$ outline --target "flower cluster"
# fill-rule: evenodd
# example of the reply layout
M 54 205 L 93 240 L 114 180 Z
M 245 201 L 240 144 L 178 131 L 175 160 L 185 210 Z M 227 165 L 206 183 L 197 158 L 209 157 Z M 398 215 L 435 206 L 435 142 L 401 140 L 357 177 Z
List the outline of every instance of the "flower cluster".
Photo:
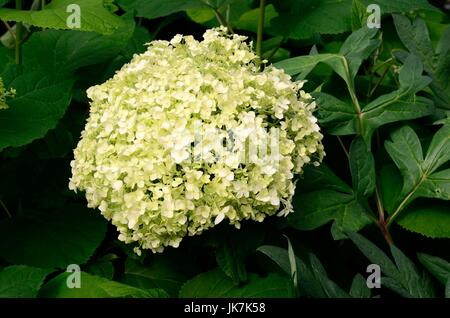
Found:
M 9 107 L 6 103 L 6 99 L 7 97 L 11 97 L 11 98 L 15 97 L 16 91 L 16 90 L 12 88 L 8 90 L 4 87 L 4 84 L 2 79 L 0 76 L 0 110 L 3 109 L 8 109 Z
M 136 56 L 111 79 L 102 84 L 89 88 L 87 93 L 92 102 L 88 121 L 74 155 L 70 188 L 85 191 L 89 207 L 98 207 L 102 214 L 115 225 L 120 233 L 118 238 L 127 243 L 138 242 L 137 253 L 144 249 L 160 252 L 167 246 L 178 247 L 184 236 L 199 234 L 225 220 L 239 229 L 241 220 L 251 219 L 261 222 L 268 215 L 286 215 L 292 211 L 291 201 L 295 187 L 294 174 L 300 173 L 304 165 L 310 162 L 318 165 L 324 154 L 319 128 L 313 115 L 315 104 L 309 95 L 301 90 L 302 82 L 292 82 L 290 76 L 271 65 L 259 71 L 258 60 L 243 36 L 227 34 L 223 27 L 206 31 L 201 42 L 190 36 L 177 35 L 170 41 L 152 41 L 145 53 Z

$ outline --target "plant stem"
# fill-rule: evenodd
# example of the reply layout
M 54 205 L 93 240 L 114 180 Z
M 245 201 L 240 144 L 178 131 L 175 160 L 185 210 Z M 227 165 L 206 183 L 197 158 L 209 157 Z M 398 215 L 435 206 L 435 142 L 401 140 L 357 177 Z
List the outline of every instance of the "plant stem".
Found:
M 45 0 L 41 0 L 41 10 L 45 9 L 46 1 Z
M 393 221 L 402 210 L 408 201 L 413 195 L 415 193 L 422 183 L 426 178 L 425 174 L 421 179 L 408 194 L 402 201 L 394 212 L 387 220 L 387 227 L 388 229 L 391 225 Z
M 23 25 L 21 22 L 17 22 L 16 25 L 15 49 L 15 58 L 16 64 L 20 65 L 21 64 L 22 56 L 21 48 L 22 44 L 22 39 Z M 16 0 L 15 2 L 17 11 L 18 10 L 22 10 L 22 0 Z
M 256 55 L 257 54 L 260 58 L 262 61 L 262 44 L 264 28 L 264 22 L 265 16 L 264 18 L 265 12 L 265 0 L 260 0 L 259 12 L 259 16 L 257 32 Z
M 339 136 L 336 136 L 338 140 L 340 145 L 344 152 L 347 158 L 348 160 L 349 158 L 349 154 L 342 140 Z
M 388 72 L 390 68 L 390 65 L 388 65 L 378 80 L 373 88 L 372 88 L 368 97 L 370 99 L 372 97 L 376 90 L 379 86 L 384 78 Z
M 0 200 L 0 206 L 2 206 L 2 207 L 6 213 L 8 217 L 8 218 L 12 218 L 12 216 L 10 212 L 2 200 Z
M 376 185 L 375 190 L 376 198 L 376 202 L 379 216 L 378 225 L 385 239 L 389 245 L 393 245 L 394 243 L 390 234 L 385 220 L 385 216 L 384 209 L 378 185 Z

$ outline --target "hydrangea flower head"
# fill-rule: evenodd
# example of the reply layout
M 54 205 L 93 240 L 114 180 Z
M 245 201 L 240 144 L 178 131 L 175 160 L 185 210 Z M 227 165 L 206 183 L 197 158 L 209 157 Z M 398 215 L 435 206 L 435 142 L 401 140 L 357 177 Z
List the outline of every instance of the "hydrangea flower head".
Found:
M 291 203 L 295 188 L 295 174 L 301 173 L 303 165 L 310 163 L 318 164 L 323 156 L 322 136 L 313 113 L 315 105 L 309 94 L 301 90 L 302 82 L 292 82 L 289 75 L 271 65 L 259 71 L 258 60 L 243 36 L 227 34 L 223 27 L 206 31 L 201 42 L 190 36 L 177 35 L 170 41 L 152 41 L 145 53 L 136 56 L 105 83 L 89 88 L 87 93 L 91 101 L 90 115 L 74 155 L 70 188 L 85 191 L 89 207 L 98 207 L 102 214 L 115 225 L 120 233 L 118 238 L 127 243 L 137 242 L 136 253 L 146 248 L 159 253 L 167 246 L 178 247 L 185 235 L 196 235 L 222 222 L 228 222 L 238 228 L 243 220 L 263 221 L 266 216 L 275 215 L 284 216 L 293 211 Z

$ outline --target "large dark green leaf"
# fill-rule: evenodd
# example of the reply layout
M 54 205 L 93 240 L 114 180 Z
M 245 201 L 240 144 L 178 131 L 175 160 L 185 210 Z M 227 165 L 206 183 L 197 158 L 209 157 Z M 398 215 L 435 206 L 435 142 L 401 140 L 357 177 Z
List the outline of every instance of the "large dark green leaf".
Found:
M 349 160 L 353 186 L 357 194 L 362 197 L 366 197 L 370 196 L 373 192 L 375 188 L 375 182 L 376 178 L 375 173 L 375 164 L 373 156 L 371 152 L 367 150 L 367 146 L 361 137 L 356 137 L 353 141 L 350 147 L 349 156 Z
M 40 297 L 57 298 L 109 298 L 113 297 L 142 298 L 166 298 L 167 294 L 163 290 L 157 289 L 141 289 L 93 275 L 88 274 L 84 272 L 80 272 L 80 288 L 69 288 L 67 282 L 72 277 L 69 275 L 75 275 L 79 273 L 64 273 L 59 275 L 51 280 L 43 286 L 39 294 Z
M 302 56 L 299 56 L 276 63 L 275 67 L 282 68 L 289 74 L 294 75 L 300 73 L 302 79 L 319 63 L 326 63 L 346 82 L 349 89 L 354 90 L 353 80 L 361 64 L 375 49 L 380 43 L 379 39 L 373 39 L 377 33 L 377 29 L 370 29 L 367 27 L 363 27 L 350 35 L 343 44 L 340 49 L 339 53 L 335 54 L 328 53 Z
M 352 282 L 351 288 L 349 294 L 354 298 L 370 298 L 371 293 L 371 289 L 368 288 L 366 279 L 360 274 L 356 274 Z
M 446 238 L 450 237 L 450 213 L 447 212 L 450 210 L 450 202 L 446 201 L 425 200 L 423 201 L 415 201 L 410 204 L 403 210 L 396 220 L 397 223 L 406 229 L 423 235 L 432 238 Z
M 412 128 L 405 126 L 395 131 L 391 135 L 391 141 L 385 141 L 385 147 L 391 157 L 399 169 L 403 177 L 403 186 L 399 196 L 402 202 L 394 212 L 400 212 L 405 206 L 416 198 L 421 197 L 450 200 L 450 176 L 449 169 L 437 171 L 442 165 L 449 161 L 450 157 L 450 124 L 446 124 L 434 135 L 424 159 L 421 143 L 418 137 Z M 410 217 L 403 224 L 406 228 L 429 235 L 428 231 L 421 231 L 421 228 L 435 226 L 440 227 L 443 225 L 434 223 L 438 218 L 431 219 L 427 223 L 421 218 L 416 220 L 422 223 L 412 222 L 413 213 L 409 213 Z M 450 230 L 444 230 L 443 236 L 439 235 L 439 237 L 450 237 Z
M 191 280 L 184 284 L 180 291 L 180 297 L 185 298 L 208 298 L 212 297 L 225 298 L 235 297 L 256 298 L 268 298 L 291 297 L 292 295 L 290 278 L 274 274 L 270 274 L 264 278 L 252 273 L 249 274 L 247 283 L 239 286 L 235 285 L 232 280 L 219 269 L 216 269 L 211 271 L 199 274 Z
M 434 276 L 443 284 L 445 285 L 447 281 L 450 276 L 450 263 L 443 259 L 438 257 L 422 253 L 418 253 L 417 256 L 420 261 L 428 270 Z
M 355 195 L 338 192 L 331 190 L 319 190 L 306 193 L 301 193 L 295 196 L 293 201 L 295 212 L 288 217 L 289 224 L 294 227 L 301 230 L 312 230 L 333 220 L 335 221 L 337 226 L 342 229 L 354 231 L 358 231 L 370 222 L 365 210 L 356 199 Z
M 244 230 L 235 231 L 229 236 L 219 240 L 215 250 L 216 260 L 219 266 L 224 272 L 227 275 L 237 284 L 247 281 L 247 273 L 245 265 L 245 262 L 248 256 L 254 252 L 258 246 L 262 244 L 264 237 L 264 232 L 259 227 L 255 227 L 250 225 L 251 226 L 246 226 Z
M 176 297 L 183 283 L 186 279 L 172 263 L 162 258 L 155 258 L 153 262 L 149 266 L 145 266 L 136 261 L 129 259 L 126 262 L 124 275 L 121 281 L 129 285 L 143 289 L 160 289 L 165 291 L 172 297 Z
M 102 35 L 91 32 L 48 30 L 34 33 L 23 47 L 24 53 L 24 64 L 30 68 L 35 68 L 44 69 L 46 73 L 51 73 L 58 77 L 65 77 L 79 68 L 99 63 L 117 55 L 121 50 L 125 48 L 133 34 L 134 28 L 134 21 L 127 19 L 121 28 L 111 35 Z
M 63 116 L 69 104 L 73 79 L 69 78 L 58 81 L 52 77 L 36 70 L 3 77 L 6 86 L 16 89 L 16 97 L 8 101 L 9 108 L 0 110 L 0 150 L 6 147 L 11 146 L 15 147 L 27 144 L 35 139 L 43 137 L 50 129 L 55 128 L 58 122 Z
M 435 95 L 435 100 L 438 107 L 450 109 L 450 57 L 449 52 L 450 48 L 448 44 L 450 37 L 450 27 L 447 27 L 435 51 L 433 49 L 427 26 L 421 18 L 417 18 L 411 23 L 407 17 L 400 15 L 393 15 L 394 20 L 398 35 L 403 43 L 410 52 L 420 57 L 423 63 L 425 70 L 433 80 L 431 87 Z
M 320 298 L 347 298 L 351 296 L 344 291 L 335 283 L 329 278 L 319 259 L 313 254 L 309 254 L 309 265 L 298 257 L 295 257 L 295 262 L 297 266 L 297 275 L 299 290 L 305 295 Z M 265 245 L 258 248 L 257 250 L 266 255 L 271 259 L 284 271 L 290 276 L 292 271 L 288 250 L 274 246 Z M 362 282 L 358 281 L 353 288 L 353 293 L 352 297 L 361 297 L 368 292 L 363 290 L 368 288 L 366 287 L 364 279 L 364 286 L 360 286 Z
M 52 271 L 48 269 L 36 268 L 22 265 L 18 265 L 16 266 L 9 266 L 0 271 L 0 298 L 29 298 L 36 297 L 39 289 L 44 281 L 45 277 Z
M 282 1 L 276 1 L 274 4 L 280 16 L 271 20 L 272 32 L 287 37 L 295 39 L 302 39 L 309 38 L 317 34 L 333 34 L 342 33 L 351 30 L 351 21 L 350 16 L 352 0 L 346 0 L 338 1 L 330 0 L 286 0 Z
M 105 34 L 110 34 L 122 26 L 123 20 L 119 17 L 108 11 L 103 5 L 103 0 L 78 0 L 75 2 L 71 0 L 54 0 L 44 8 L 46 9 L 37 11 L 33 10 L 17 10 L 4 8 L 0 10 L 0 20 L 20 22 L 44 28 L 61 29 L 70 29 L 66 21 L 72 13 L 70 10 L 68 13 L 68 6 L 74 4 L 80 6 L 80 28 L 76 28 L 81 31 L 92 31 Z
M 198 0 L 117 0 L 118 4 L 123 8 L 128 11 L 136 10 L 136 16 L 140 17 L 144 17 L 150 19 L 166 16 L 173 13 L 189 9 L 205 7 L 206 8 L 208 7 L 204 1 Z
M 360 250 L 371 262 L 380 266 L 382 272 L 388 276 L 381 279 L 382 284 L 395 292 L 405 297 L 426 298 L 430 298 L 434 297 L 434 291 L 430 280 L 425 274 L 420 275 L 414 263 L 401 251 L 395 246 L 391 244 L 390 249 L 395 261 L 395 265 L 391 260 L 381 249 L 359 234 L 355 233 L 348 233 L 349 238 L 351 239 Z
M 332 134 L 340 135 L 355 134 L 362 129 L 362 134 L 367 145 L 370 145 L 371 137 L 375 129 L 388 123 L 422 117 L 431 114 L 433 110 L 433 102 L 426 98 L 416 95 L 416 93 L 425 88 L 431 81 L 429 77 L 421 75 L 423 70 L 420 60 L 415 55 L 410 55 L 407 59 L 399 74 L 399 79 L 400 85 L 399 89 L 388 94 L 382 95 L 363 107 L 359 115 L 355 109 L 346 103 L 330 95 L 323 93 L 317 93 L 313 94 L 320 106 L 318 114 L 319 120 L 328 130 Z
M 410 12 L 414 10 L 440 11 L 436 7 L 432 6 L 427 0 L 398 0 L 394 1 L 388 0 L 360 0 L 367 6 L 371 4 L 376 4 L 380 6 L 381 12 L 383 14 L 399 12 Z
M 64 268 L 70 264 L 84 264 L 94 252 L 104 237 L 106 230 L 106 221 L 95 212 L 80 205 L 67 205 L 64 209 L 51 214 L 46 214 L 34 212 L 30 212 L 23 216 L 18 216 L 11 219 L 5 219 L 0 222 L 0 257 L 12 263 L 23 264 L 40 267 L 53 268 L 57 267 Z

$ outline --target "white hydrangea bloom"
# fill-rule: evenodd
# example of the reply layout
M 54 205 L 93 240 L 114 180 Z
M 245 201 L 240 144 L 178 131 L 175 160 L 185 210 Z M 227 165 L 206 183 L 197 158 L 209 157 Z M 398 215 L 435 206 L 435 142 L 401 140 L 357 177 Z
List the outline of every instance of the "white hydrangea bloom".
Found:
M 183 237 L 197 234 L 222 222 L 226 221 L 239 228 L 242 220 L 250 219 L 262 222 L 266 216 L 277 214 L 283 217 L 292 211 L 291 201 L 295 188 L 294 174 L 299 174 L 306 163 L 319 164 L 324 154 L 321 134 L 313 113 L 315 106 L 310 95 L 301 90 L 302 82 L 292 82 L 290 76 L 272 66 L 267 66 L 262 73 L 256 63 L 257 58 L 243 36 L 226 34 L 224 27 L 206 31 L 203 41 L 197 41 L 191 36 L 176 35 L 171 41 L 152 41 L 145 53 L 137 55 L 108 81 L 88 89 L 88 97 L 92 100 L 90 115 L 81 139 L 74 153 L 70 189 L 85 191 L 89 207 L 98 207 L 102 214 L 115 225 L 120 233 L 118 238 L 127 243 L 138 242 L 137 253 L 143 248 L 161 253 L 166 246 L 178 247 Z M 270 149 L 265 155 L 260 151 L 265 147 Z

